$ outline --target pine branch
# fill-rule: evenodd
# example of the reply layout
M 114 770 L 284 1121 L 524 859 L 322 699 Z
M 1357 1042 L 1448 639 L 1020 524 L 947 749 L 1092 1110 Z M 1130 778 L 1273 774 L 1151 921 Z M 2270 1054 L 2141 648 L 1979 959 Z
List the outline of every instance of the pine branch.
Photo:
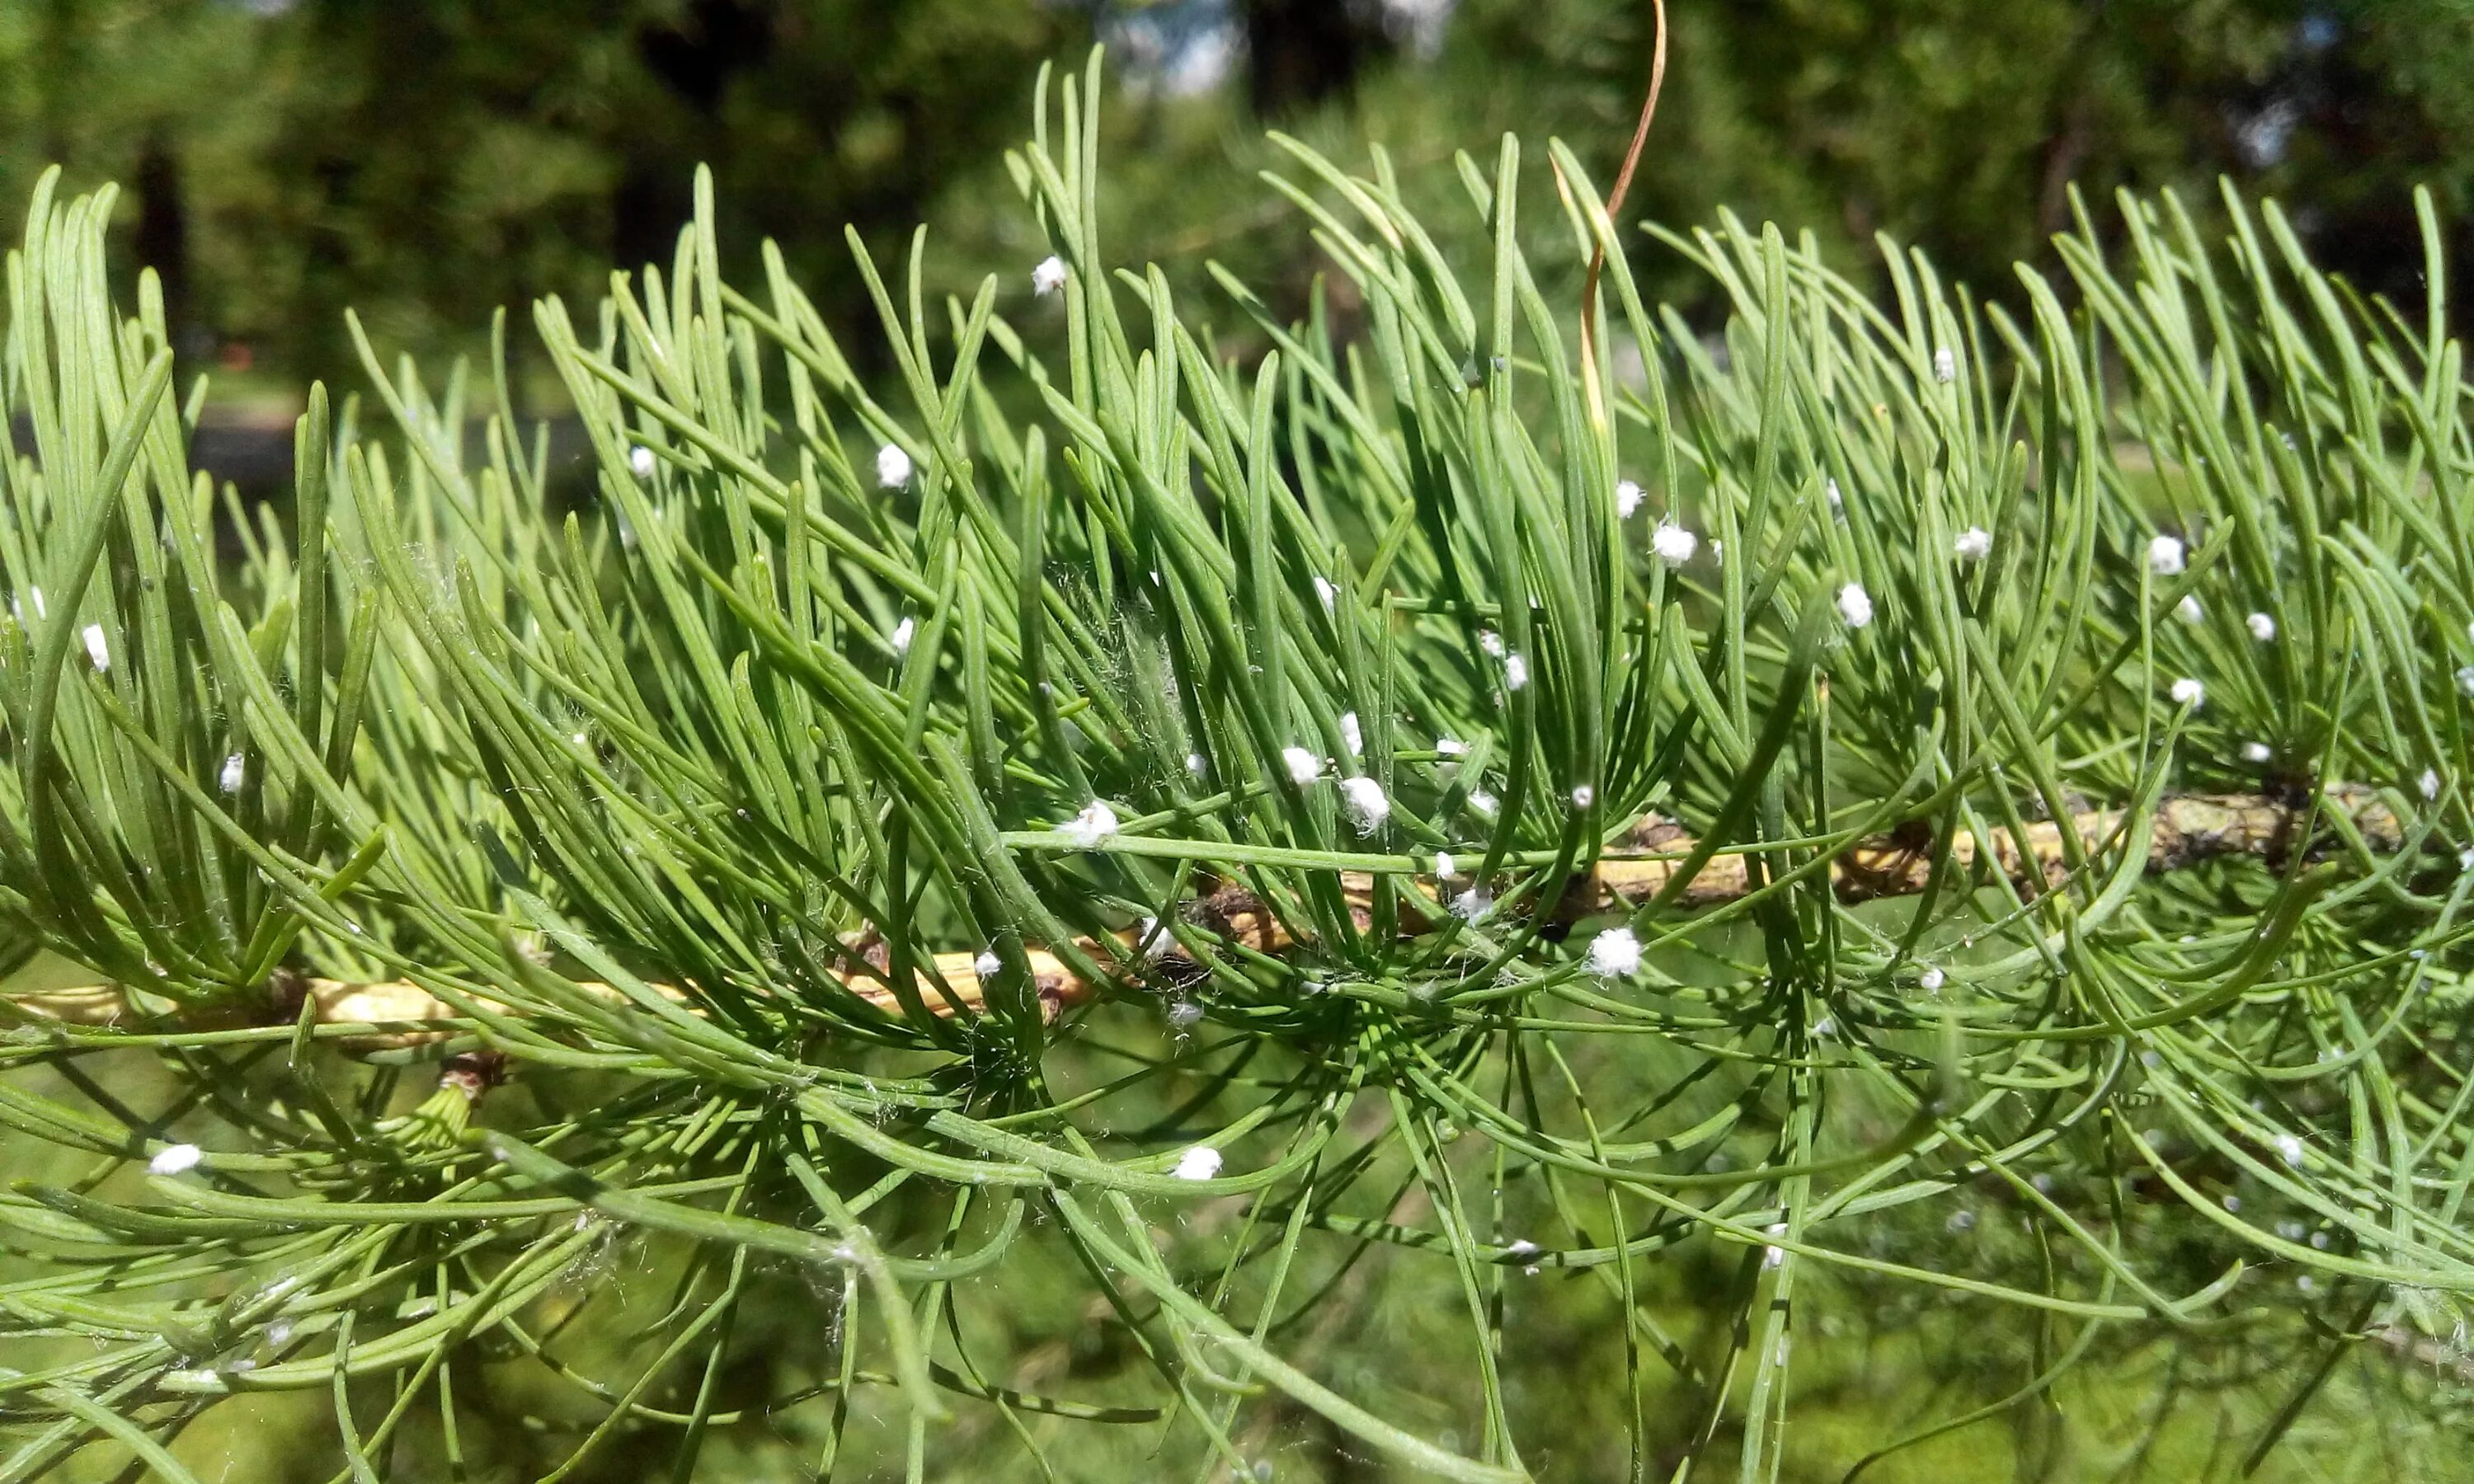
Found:
M 2058 822 L 2034 822 L 2018 838 L 1997 826 L 1983 839 L 1963 830 L 1940 840 L 1914 829 L 1869 836 L 1831 858 L 1829 874 L 1834 893 L 1847 903 L 1921 893 L 1944 854 L 1963 873 L 1987 859 L 2025 892 L 2060 890 L 2073 873 Z M 1652 816 L 1624 833 L 1628 850 L 1599 862 L 1590 876 L 1546 909 L 1564 925 L 1592 915 L 1640 906 L 1665 894 L 1684 907 L 1710 907 L 1739 899 L 1752 891 L 1751 852 L 1727 849 L 1713 852 L 1679 889 L 1675 874 L 1699 847 L 1682 827 Z M 2150 823 L 2147 871 L 2157 874 L 2229 856 L 2254 856 L 2275 866 L 2292 855 L 2298 832 L 2315 814 L 2310 800 L 2266 794 L 2182 794 L 2161 800 Z M 353 983 L 310 977 L 268 997 L 271 1010 L 285 1015 L 305 994 L 323 1027 L 350 1028 L 341 1044 L 355 1051 L 399 1049 L 445 1038 L 437 1023 L 461 1020 L 455 1007 L 410 981 Z M 1186 903 L 1186 920 L 1257 952 L 1280 954 L 1302 944 L 1280 916 L 1243 885 L 1218 884 Z M 8 1008 L 28 1020 L 86 1027 L 145 1025 L 157 1022 L 122 986 L 100 984 L 7 996 Z M 1147 959 L 1169 983 L 1193 978 L 1202 968 L 1161 931 L 1127 930 L 1108 940 L 1078 938 L 1079 956 L 1140 971 Z M 2324 810 L 2343 815 L 2370 852 L 2392 853 L 2405 843 L 2406 826 L 2376 790 L 2341 782 L 2324 789 Z M 926 1008 L 940 1018 L 980 1012 L 986 1003 L 981 954 L 943 951 L 923 967 L 948 993 L 924 996 Z M 1079 977 L 1052 951 L 1033 947 L 1027 955 L 1037 997 L 1049 1020 L 1100 997 L 1106 986 Z M 890 965 L 881 941 L 850 934 L 844 945 L 876 971 L 842 970 L 842 987 L 887 1015 L 903 1015 L 902 999 L 882 977 Z M 2114 847 L 2127 820 L 2122 809 L 2089 809 L 2072 817 L 2082 851 L 2093 853 Z M 192 1030 L 252 1022 L 246 1006 L 182 1006 L 162 1018 Z M 1418 882 L 1408 931 L 1425 931 L 1447 913 L 1450 884 L 1430 879 Z M 1343 890 L 1361 931 L 1373 924 L 1374 876 L 1343 872 Z M 577 989 L 616 1004 L 626 997 L 607 983 L 577 981 Z M 671 985 L 653 986 L 675 1002 L 692 1007 L 695 996 Z

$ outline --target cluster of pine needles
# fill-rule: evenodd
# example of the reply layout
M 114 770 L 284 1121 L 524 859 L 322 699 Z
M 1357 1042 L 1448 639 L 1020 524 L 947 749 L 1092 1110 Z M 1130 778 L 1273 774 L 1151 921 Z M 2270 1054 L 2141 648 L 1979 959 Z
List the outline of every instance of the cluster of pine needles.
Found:
M 1560 1281 L 1600 1293 L 1624 1366 L 1558 1382 L 1614 1393 L 1635 1478 L 1658 1472 L 1642 1399 L 1685 1384 L 1745 1480 L 1779 1472 L 1804 1291 L 1926 1292 L 2041 1326 L 2040 1367 L 2004 1404 L 2034 1403 L 2109 1335 L 2309 1335 L 2249 1457 L 2268 1454 L 2341 1353 L 2388 1350 L 2464 1372 L 2457 1307 L 2474 1285 L 2466 911 L 2474 884 L 2474 450 L 2429 203 L 2428 305 L 2404 311 L 2315 270 L 2275 207 L 2130 199 L 1987 300 L 1885 243 L 1880 299 L 1776 230 L 1624 231 L 1566 149 L 1458 160 L 1467 217 L 1430 233 L 1381 153 L 1357 176 L 1291 142 L 1285 195 L 1336 275 L 1298 320 L 1223 273 L 1207 311 L 1109 260 L 1098 232 L 1097 71 L 1050 86 L 1010 172 L 1055 259 L 940 304 L 851 244 L 883 323 L 853 354 L 768 249 L 744 289 L 723 281 L 706 185 L 669 268 L 618 275 L 595 310 L 540 302 L 532 323 L 592 447 L 580 499 L 513 408 L 504 321 L 487 372 L 428 381 L 363 336 L 360 393 L 309 400 L 287 519 L 196 473 L 156 279 L 124 319 L 105 271 L 109 192 L 61 203 L 46 180 L 11 257 L 0 420 L 25 430 L 0 467 L 0 1478 L 36 1478 L 84 1453 L 187 1481 L 181 1434 L 231 1398 L 288 1391 L 328 1401 L 344 1484 L 393 1476 L 413 1425 L 456 1448 L 458 1408 L 519 1365 L 580 1407 L 569 1462 L 648 1436 L 680 1478 L 733 1420 L 813 1406 L 829 1473 L 849 1418 L 885 1417 L 918 1478 L 958 1408 L 1001 1415 L 1038 1471 L 1078 1428 L 1183 1437 L 1201 1471 L 1253 1477 L 1252 1417 L 1278 1410 L 1439 1478 L 1523 1479 L 1558 1443 L 1513 1407 L 1505 1364 L 1532 1293 Z M 1459 1428 L 1442 1438 L 1337 1382 L 1325 1308 L 1367 1263 L 1440 1274 Z M 995 1282 L 1026 1269 L 1079 1282 L 1135 1361 L 1103 1395 L 1019 1387 L 969 1341 Z M 669 1276 L 668 1306 L 609 1370 L 561 1343 L 614 1240 Z M 730 1336 L 787 1272 L 811 1308 L 812 1386 L 743 1395 Z M 1721 1344 L 1680 1343 L 1648 1297 L 1681 1254 L 1733 1268 Z M 1627 262 L 1671 251 L 1706 272 L 1731 309 L 1715 335 L 1640 301 Z M 2183 850 L 2190 800 L 2275 823 Z M 1604 252 L 1583 344 L 1560 267 Z M 1848 861 L 1903 850 L 1897 889 L 1865 890 Z M 1968 1257 L 1977 1211 L 2023 1255 Z

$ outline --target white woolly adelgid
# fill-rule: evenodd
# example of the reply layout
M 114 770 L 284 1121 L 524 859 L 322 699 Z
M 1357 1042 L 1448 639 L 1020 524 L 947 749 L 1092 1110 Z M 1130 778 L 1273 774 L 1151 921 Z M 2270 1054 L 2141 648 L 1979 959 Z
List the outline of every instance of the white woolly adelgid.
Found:
M 224 795 L 235 795 L 240 792 L 246 778 L 246 759 L 244 754 L 236 753 L 227 757 L 219 773 L 218 786 Z
M 910 455 L 898 443 L 888 443 L 879 448 L 875 462 L 879 486 L 885 489 L 899 489 L 909 484 L 914 472 L 913 463 Z
M 2442 781 L 2437 771 L 2426 768 L 2417 778 L 2417 790 L 2425 801 L 2430 802 L 2437 801 L 2441 790 Z
M 1391 815 L 1392 805 L 1381 785 L 1372 778 L 1357 776 L 1342 779 L 1339 786 L 1344 804 L 1360 836 L 1372 834 Z
M 2244 761 L 2254 764 L 2264 764 L 2271 760 L 2273 754 L 2268 745 L 2260 741 L 2245 741 L 2241 746 L 2240 753 Z
M 1004 966 L 1001 958 L 991 949 L 984 949 L 976 956 L 973 967 L 976 977 L 982 980 L 990 979 L 1001 973 Z
M 1654 555 L 1669 568 L 1679 568 L 1691 561 L 1697 550 L 1699 539 L 1690 530 L 1670 520 L 1662 521 L 1654 531 L 1651 539 L 1651 548 Z
M 176 1176 L 193 1170 L 203 1161 L 203 1151 L 196 1144 L 178 1143 L 165 1146 L 151 1157 L 148 1163 L 150 1173 L 159 1176 Z
M 1482 652 L 1491 658 L 1501 658 L 1505 653 L 1504 642 L 1499 634 L 1491 630 L 1484 630 L 1479 634 L 1479 644 Z
M 1971 526 L 1953 539 L 1953 553 L 1958 559 L 1970 562 L 1981 562 L 1989 557 L 1993 545 L 1991 534 L 1980 527 Z
M 2474 664 L 2457 669 L 2454 679 L 2461 692 L 2470 699 L 2474 699 Z
M 1462 921 L 1473 923 L 1483 919 L 1493 907 L 1493 898 L 1491 892 L 1482 884 L 1475 884 L 1453 897 L 1449 904 L 1449 910 Z
M 85 650 L 94 670 L 100 672 L 109 671 L 110 658 L 106 634 L 101 624 L 86 624 L 81 632 Z
M 1505 685 L 1508 690 L 1517 691 L 1525 687 L 1529 680 L 1528 662 L 1522 655 L 1515 653 L 1506 656 L 1504 661 Z
M 1311 784 L 1322 775 L 1322 762 L 1314 753 L 1300 746 L 1290 746 L 1282 750 L 1281 759 L 1288 776 L 1293 782 L 1300 786 Z
M 2195 709 L 2204 704 L 2205 690 L 2204 683 L 2195 678 L 2184 677 L 2173 682 L 2169 691 L 2170 699 L 2177 705 L 2188 706 Z
M 650 448 L 642 444 L 632 446 L 629 455 L 630 469 L 638 479 L 648 479 L 652 477 L 657 467 L 656 456 Z
M 2151 539 L 2147 546 L 2147 559 L 2149 571 L 2156 576 L 2173 576 L 2185 571 L 2186 550 L 2183 540 L 2169 535 L 2158 535 Z
M 1059 832 L 1065 836 L 1070 844 L 1081 849 L 1090 849 L 1117 833 L 1120 822 L 1113 809 L 1104 802 L 1093 800 L 1075 818 L 1059 827 Z
M 1458 874 L 1456 857 L 1449 851 L 1438 851 L 1434 858 L 1433 865 L 1433 874 L 1439 881 L 1446 881 Z
M 1364 751 L 1363 732 L 1357 713 L 1349 711 L 1342 714 L 1339 720 L 1340 728 L 1346 750 L 1352 755 L 1362 755 Z
M 2204 617 L 2203 610 L 2195 595 L 2186 594 L 2178 602 L 2175 610 L 2177 617 L 2186 623 L 2195 625 L 2201 623 Z
M 1933 362 L 1933 373 L 1937 383 L 1948 384 L 1954 381 L 1956 373 L 1956 358 L 1953 349 L 1947 346 L 1935 348 Z
M 1637 483 L 1629 479 L 1618 480 L 1613 491 L 1615 507 L 1618 518 L 1629 518 L 1638 509 L 1643 497 L 1643 491 Z
M 1312 585 L 1320 605 L 1327 616 L 1336 611 L 1337 586 L 1328 579 L 1318 574 L 1312 580 Z
M 1599 977 L 1610 978 L 1629 977 L 1637 973 L 1641 966 L 1642 949 L 1637 937 L 1629 927 L 1613 927 L 1599 933 L 1591 940 L 1586 964 L 1589 972 Z
M 1067 276 L 1067 269 L 1061 257 L 1052 254 L 1035 265 L 1031 272 L 1031 282 L 1034 293 L 1041 296 L 1054 294 L 1064 286 Z
M 1434 749 L 1440 756 L 1454 758 L 1466 756 L 1469 751 L 1468 744 L 1449 735 L 1438 736 Z
M 1846 625 L 1852 629 L 1860 629 L 1869 625 L 1875 616 L 1874 605 L 1867 590 L 1858 583 L 1850 583 L 1843 586 L 1836 594 L 1835 605 Z
M 2262 643 L 2273 642 L 2279 631 L 2273 617 L 2264 611 L 2255 611 L 2248 614 L 2244 620 L 2246 628 L 2253 639 Z
M 916 631 L 915 619 L 906 615 L 894 628 L 887 638 L 895 657 L 907 657 L 914 639 Z
M 1198 1145 L 1189 1148 L 1182 1153 L 1173 1172 L 1176 1179 L 1199 1182 L 1208 1181 L 1218 1177 L 1223 1164 L 1223 1157 L 1217 1149 L 1204 1145 Z

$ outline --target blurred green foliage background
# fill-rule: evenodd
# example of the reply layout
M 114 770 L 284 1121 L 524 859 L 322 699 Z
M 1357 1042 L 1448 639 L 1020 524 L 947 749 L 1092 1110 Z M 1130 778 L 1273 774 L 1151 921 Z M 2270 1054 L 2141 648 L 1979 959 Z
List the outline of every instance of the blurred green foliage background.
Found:
M 1112 44 L 1110 224 L 1120 258 L 1197 279 L 1207 257 L 1301 303 L 1315 251 L 1298 217 L 1251 179 L 1270 125 L 1356 158 L 1358 138 L 1385 141 L 1410 172 L 1510 131 L 1566 138 L 1602 180 L 1613 178 L 1647 72 L 1649 0 L 0 0 L 0 200 L 22 202 L 46 162 L 65 162 L 71 187 L 121 181 L 124 251 L 161 272 L 189 352 L 293 384 L 343 367 L 339 314 L 356 305 L 384 343 L 434 351 L 472 346 L 493 308 L 549 292 L 591 296 L 611 266 L 667 256 L 698 160 L 717 171 L 724 242 L 744 254 L 775 236 L 829 314 L 862 307 L 840 235 L 848 222 L 881 253 L 930 222 L 936 285 L 1026 271 L 1036 236 L 998 167 L 1001 148 L 1025 131 L 1036 64 Z M 1816 232 L 1826 249 L 1860 268 L 1878 229 L 1924 247 L 1955 275 L 1994 292 L 2069 219 L 2067 185 L 2209 188 L 2219 173 L 2293 201 L 2314 255 L 2370 289 L 2409 290 L 2416 267 L 2409 188 L 2432 184 L 2463 245 L 2474 156 L 2474 4 L 2446 0 L 1675 0 L 1672 86 L 1633 201 L 1640 215 L 1678 226 L 1706 220 L 1719 205 Z M 1698 292 L 1653 261 L 1654 287 Z

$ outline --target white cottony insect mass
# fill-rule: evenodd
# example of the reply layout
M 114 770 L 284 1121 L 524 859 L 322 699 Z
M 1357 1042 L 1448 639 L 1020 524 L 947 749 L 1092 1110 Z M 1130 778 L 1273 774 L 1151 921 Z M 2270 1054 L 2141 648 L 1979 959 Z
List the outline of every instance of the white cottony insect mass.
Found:
M 1617 482 L 1614 491 L 1614 500 L 1618 518 L 1628 518 L 1636 513 L 1643 497 L 1643 491 L 1637 483 L 1627 478 Z
M 2253 740 L 2243 743 L 2240 750 L 2241 757 L 2246 762 L 2254 764 L 2264 764 L 2271 760 L 2273 754 L 2268 745 L 2260 741 Z
M 1467 743 L 1447 735 L 1438 737 L 1434 748 L 1439 755 L 1449 757 L 1459 757 L 1467 755 L 1469 750 Z
M 1363 777 L 1351 777 L 1343 779 L 1339 785 L 1345 805 L 1358 833 L 1362 836 L 1372 834 L 1389 817 L 1392 806 L 1380 784 L 1373 779 Z
M 656 457 L 651 449 L 639 443 L 630 449 L 629 460 L 631 470 L 640 479 L 650 479 L 654 473 L 657 466 Z
M 1113 809 L 1104 802 L 1094 800 L 1071 821 L 1059 827 L 1070 843 L 1080 849 L 1090 849 L 1118 832 L 1119 821 Z
M 1631 928 L 1615 927 L 1599 932 L 1591 941 L 1588 956 L 1588 970 L 1598 977 L 1611 978 L 1628 977 L 1639 971 L 1642 956 L 1641 945 Z
M 151 1173 L 159 1176 L 174 1176 L 184 1173 L 198 1166 L 203 1160 L 203 1152 L 198 1145 L 184 1143 L 166 1145 L 150 1159 L 148 1166 Z
M 2186 705 L 2196 708 L 2205 703 L 2205 685 L 2195 678 L 2184 677 L 2173 682 L 2169 691 L 2170 698 L 2177 705 Z
M 1504 664 L 1507 690 L 1517 691 L 1525 687 L 1529 679 L 1528 665 L 1524 657 L 1516 653 L 1506 656 Z
M 1343 712 L 1339 720 L 1340 729 L 1348 753 L 1352 755 L 1362 755 L 1364 750 L 1362 729 L 1357 715 L 1354 711 Z
M 915 636 L 916 627 L 913 618 L 906 616 L 895 627 L 889 636 L 889 644 L 896 657 L 907 657 Z
M 1949 347 L 1940 347 L 1935 349 L 1933 368 L 1936 381 L 1942 384 L 1948 384 L 1955 380 L 1956 363 L 1954 352 Z
M 1990 556 L 1993 543 L 1991 534 L 1980 527 L 1971 526 L 1953 539 L 1953 554 L 1959 559 L 1971 562 L 1981 562 Z
M 1455 857 L 1451 852 L 1439 852 L 1434 856 L 1433 873 L 1439 881 L 1449 880 L 1457 874 L 1457 863 Z
M 1874 607 L 1868 592 L 1860 584 L 1851 583 L 1840 587 L 1835 600 L 1839 613 L 1850 629 L 1865 628 L 1874 618 Z
M 2152 575 L 2171 576 L 2179 574 L 2185 570 L 2186 551 L 2184 543 L 2178 539 L 2169 535 L 2159 535 L 2150 540 L 2147 550 L 2147 564 Z
M 1219 1151 L 1209 1146 L 1198 1145 L 1184 1151 L 1173 1172 L 1180 1180 L 1201 1182 L 1215 1179 L 1222 1168 L 1223 1159 Z
M 975 957 L 973 968 L 977 978 L 983 980 L 997 976 L 1003 969 L 1003 960 L 991 949 L 984 949 Z
M 101 624 L 88 624 L 83 628 L 82 636 L 85 649 L 94 669 L 99 672 L 109 671 L 109 655 L 105 632 Z
M 2271 642 L 2276 638 L 2278 631 L 2274 618 L 2266 612 L 2255 611 L 2248 614 L 2244 620 L 2246 629 L 2255 640 L 2262 643 Z
M 1066 266 L 1060 257 L 1052 254 L 1035 265 L 1031 273 L 1031 282 L 1035 294 L 1041 296 L 1054 294 L 1064 286 L 1067 275 Z
M 1692 531 L 1671 521 L 1661 522 L 1652 534 L 1651 545 L 1654 555 L 1670 568 L 1679 568 L 1691 561 L 1697 550 L 1698 539 Z
M 1336 605 L 1337 587 L 1326 578 L 1319 575 L 1312 578 L 1312 586 L 1322 608 L 1327 615 L 1334 613 Z
M 2203 622 L 2203 609 L 2195 595 L 2185 594 L 2176 605 L 2176 615 L 2186 623 L 2195 625 Z
M 880 487 L 886 489 L 899 489 L 909 484 L 914 471 L 913 463 L 910 455 L 898 444 L 888 443 L 882 446 L 876 456 L 876 471 Z
M 2437 801 L 2441 788 L 2441 779 L 2436 770 L 2427 769 L 2422 772 L 2417 781 L 2417 789 L 2426 801 Z
M 1322 773 L 1322 760 L 1304 747 L 1292 746 L 1282 750 L 1281 757 L 1290 779 L 1300 787 L 1314 782 Z

